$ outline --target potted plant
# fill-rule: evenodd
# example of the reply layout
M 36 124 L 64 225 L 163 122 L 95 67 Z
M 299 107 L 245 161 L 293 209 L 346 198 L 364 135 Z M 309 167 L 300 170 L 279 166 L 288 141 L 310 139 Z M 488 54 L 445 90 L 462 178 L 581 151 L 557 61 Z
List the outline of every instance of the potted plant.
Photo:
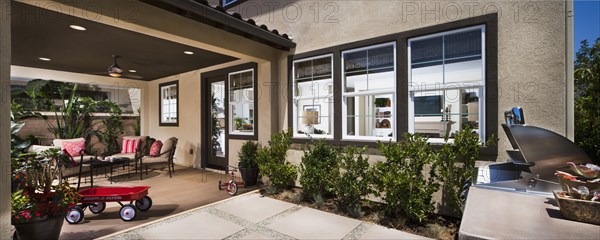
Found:
M 242 127 L 244 123 L 244 120 L 241 118 L 237 117 L 235 118 L 234 119 L 234 129 L 237 130 L 242 130 Z
M 555 175 L 557 175 L 559 180 L 559 184 L 563 187 L 563 191 L 555 191 L 553 192 L 560 210 L 562 214 L 565 218 L 577 221 L 600 225 L 600 220 L 598 217 L 600 214 L 600 167 L 594 164 L 578 165 L 569 161 L 568 164 L 570 168 L 575 175 L 566 172 L 556 171 Z
M 67 158 L 57 149 L 50 149 L 40 153 L 25 153 L 11 159 L 13 179 L 18 180 L 18 185 L 16 191 L 11 194 L 11 222 L 14 226 L 16 230 L 15 234 L 20 240 L 31 239 L 58 239 L 62 226 L 66 211 L 76 205 L 80 196 L 75 189 L 71 188 L 68 182 L 61 177 L 61 170 L 63 165 L 67 163 Z
M 258 143 L 251 141 L 247 141 L 242 145 L 241 149 L 238 153 L 239 158 L 239 162 L 238 166 L 244 182 L 244 186 L 251 186 L 256 185 L 258 176 L 258 164 L 256 159 L 258 150 Z

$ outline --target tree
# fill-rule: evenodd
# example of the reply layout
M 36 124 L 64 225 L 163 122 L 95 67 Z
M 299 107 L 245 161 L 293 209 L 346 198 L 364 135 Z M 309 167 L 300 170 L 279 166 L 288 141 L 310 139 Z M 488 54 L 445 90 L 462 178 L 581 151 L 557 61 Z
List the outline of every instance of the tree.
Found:
M 587 40 L 582 40 L 580 48 L 576 55 L 575 64 L 575 134 L 575 141 L 590 157 L 596 164 L 600 164 L 600 38 L 597 38 L 595 43 L 590 47 Z

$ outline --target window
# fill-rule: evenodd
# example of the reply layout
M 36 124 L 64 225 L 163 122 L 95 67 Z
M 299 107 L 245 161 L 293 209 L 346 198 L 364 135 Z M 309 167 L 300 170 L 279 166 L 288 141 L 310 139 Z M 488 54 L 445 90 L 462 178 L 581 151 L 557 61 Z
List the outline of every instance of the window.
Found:
M 254 135 L 255 122 L 254 85 L 254 69 L 230 73 L 228 74 L 229 98 L 229 133 L 239 135 Z
M 430 137 L 434 142 L 438 141 L 446 135 L 453 139 L 455 133 L 469 124 L 480 135 L 480 139 L 484 139 L 485 99 L 485 26 L 477 26 L 457 30 L 408 39 L 409 79 L 409 131 Z
M 173 82 L 164 83 L 159 85 L 159 92 L 160 98 L 159 109 L 160 119 L 159 126 L 178 126 L 178 81 Z
M 379 140 L 395 140 L 396 132 L 395 110 L 396 106 L 396 54 L 396 44 L 392 42 L 363 48 L 350 50 L 342 52 L 342 69 L 343 73 L 342 92 L 343 105 L 342 110 L 342 135 L 344 139 Z
M 293 115 L 294 137 L 300 137 L 331 138 L 333 135 L 333 84 L 332 55 L 328 55 L 293 61 Z

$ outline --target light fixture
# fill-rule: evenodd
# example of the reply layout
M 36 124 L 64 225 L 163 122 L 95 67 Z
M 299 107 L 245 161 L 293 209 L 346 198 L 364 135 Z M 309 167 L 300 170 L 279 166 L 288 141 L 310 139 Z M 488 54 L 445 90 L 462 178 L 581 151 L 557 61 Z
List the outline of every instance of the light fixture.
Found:
M 129 69 L 131 70 L 127 70 L 132 73 L 136 73 L 137 71 L 133 69 Z
M 50 58 L 40 57 L 37 59 L 44 61 L 51 61 L 51 59 Z
M 121 57 L 117 55 L 112 55 L 112 56 L 114 60 L 113 66 L 112 64 L 108 69 L 108 72 L 111 77 L 115 77 L 117 78 L 122 76 L 122 74 L 121 74 L 123 71 L 119 65 L 117 63 L 117 58 Z
M 84 27 L 77 25 L 70 25 L 69 27 L 75 30 L 81 31 L 85 31 L 88 30 Z
M 315 131 L 314 125 L 319 124 L 319 112 L 315 110 L 307 110 L 309 111 L 304 111 L 305 118 L 303 120 L 303 124 L 307 125 L 306 126 L 306 133 L 310 134 L 314 134 L 314 129 Z
M 184 54 L 191 55 L 193 55 L 195 53 L 191 51 L 184 51 Z

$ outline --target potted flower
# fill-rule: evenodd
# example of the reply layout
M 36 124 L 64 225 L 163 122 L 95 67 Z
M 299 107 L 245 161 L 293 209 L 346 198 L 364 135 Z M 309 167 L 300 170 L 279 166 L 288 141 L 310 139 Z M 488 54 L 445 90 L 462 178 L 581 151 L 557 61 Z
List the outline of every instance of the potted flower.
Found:
M 25 153 L 11 159 L 13 168 L 13 179 L 18 180 L 18 185 L 16 191 L 11 194 L 11 221 L 16 230 L 15 234 L 20 240 L 31 239 L 58 239 L 62 226 L 64 217 L 67 210 L 75 206 L 79 198 L 79 195 L 76 190 L 70 187 L 69 183 L 61 178 L 61 168 L 67 161 L 66 157 L 57 149 L 52 149 L 39 153 Z
M 239 162 L 238 166 L 244 182 L 244 186 L 251 186 L 256 185 L 258 176 L 258 164 L 256 160 L 258 149 L 258 143 L 251 141 L 247 141 L 242 145 L 241 149 L 238 153 L 239 158 Z

